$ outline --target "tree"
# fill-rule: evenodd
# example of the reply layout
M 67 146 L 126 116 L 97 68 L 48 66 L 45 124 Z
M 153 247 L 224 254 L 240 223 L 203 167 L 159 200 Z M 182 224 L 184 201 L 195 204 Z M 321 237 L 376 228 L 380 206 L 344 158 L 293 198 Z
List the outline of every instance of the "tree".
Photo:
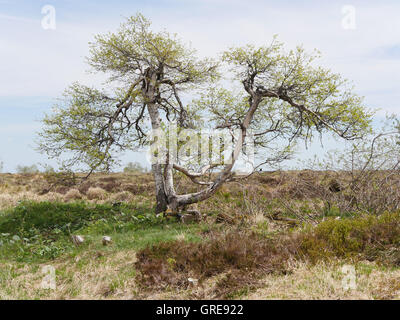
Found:
M 325 196 L 329 208 L 333 205 L 339 209 L 342 213 L 347 213 L 351 212 L 381 214 L 385 212 L 393 212 L 399 210 L 400 206 L 400 177 L 399 173 L 400 169 L 400 120 L 393 115 L 388 117 L 385 121 L 362 139 L 352 142 L 348 147 L 343 150 L 334 150 L 328 153 L 324 162 L 320 164 L 320 169 L 330 172 L 335 172 L 336 177 L 333 181 L 340 187 L 336 192 L 330 192 Z
M 318 57 L 317 53 L 308 54 L 300 47 L 287 53 L 276 39 L 269 45 L 261 47 L 249 46 L 230 49 L 224 52 L 219 62 L 196 58 L 195 51 L 167 32 L 155 32 L 150 29 L 150 22 L 139 13 L 121 25 L 118 32 L 96 36 L 95 41 L 90 44 L 90 55 L 87 60 L 94 71 L 106 73 L 109 77 L 108 88 L 96 89 L 76 83 L 66 90 L 63 102 L 55 107 L 54 112 L 43 119 L 44 128 L 40 135 L 39 149 L 52 157 L 60 157 L 64 151 L 74 155 L 62 164 L 70 167 L 83 162 L 90 172 L 108 169 L 114 164 L 116 152 L 141 146 L 151 143 L 151 137 L 147 133 L 150 126 L 153 131 L 168 131 L 167 121 L 177 121 L 178 130 L 213 128 L 239 132 L 231 136 L 233 148 L 220 163 L 201 164 L 190 162 L 181 163 L 167 156 L 165 163 L 153 162 L 152 167 L 156 188 L 156 212 L 162 212 L 169 206 L 174 209 L 205 200 L 214 194 L 222 184 L 235 178 L 234 166 L 239 156 L 246 148 L 246 137 L 251 129 L 254 133 L 254 142 L 257 152 L 268 151 L 269 156 L 265 156 L 264 163 L 280 162 L 290 156 L 293 144 L 300 139 L 310 140 L 315 133 L 333 132 L 346 139 L 354 139 L 370 127 L 371 113 L 363 108 L 361 98 L 354 94 L 348 83 L 337 74 L 313 65 L 313 61 Z M 195 193 L 179 194 L 175 191 L 174 172 L 185 175 L 202 188 Z M 228 76 L 234 89 L 226 89 Z M 186 143 L 178 140 L 176 148 L 180 148 Z
M 143 173 L 147 172 L 147 169 L 143 167 L 140 163 L 136 162 L 129 162 L 125 167 L 123 171 L 126 173 Z
M 30 166 L 24 166 L 18 165 L 16 168 L 17 173 L 22 174 L 33 174 L 38 173 L 40 172 L 37 166 L 37 165 L 34 164 Z

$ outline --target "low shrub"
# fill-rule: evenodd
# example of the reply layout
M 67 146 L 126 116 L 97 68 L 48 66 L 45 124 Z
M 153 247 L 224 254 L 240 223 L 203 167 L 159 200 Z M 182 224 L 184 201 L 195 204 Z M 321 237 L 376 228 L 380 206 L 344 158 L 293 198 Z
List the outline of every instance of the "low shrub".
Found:
M 188 285 L 187 281 L 188 277 L 195 276 L 201 281 L 227 271 L 233 271 L 236 277 L 240 277 L 243 281 L 236 283 L 239 287 L 244 280 L 253 281 L 255 271 L 265 273 L 287 273 L 287 262 L 292 256 L 296 255 L 297 245 L 295 241 L 290 240 L 282 243 L 275 240 L 263 237 L 256 233 L 248 233 L 244 231 L 237 231 L 218 236 L 214 235 L 206 241 L 197 243 L 188 243 L 180 241 L 161 243 L 144 249 L 137 255 L 138 259 L 137 266 L 141 273 L 141 279 L 140 283 L 144 286 L 148 286 L 161 288 L 172 285 L 180 287 Z
M 308 230 L 302 236 L 301 252 L 313 261 L 334 256 L 344 258 L 361 256 L 369 260 L 378 260 L 386 263 L 398 265 L 399 261 L 400 255 L 387 257 L 386 253 L 400 247 L 400 213 L 386 213 L 380 216 L 369 215 L 352 219 L 341 219 L 337 220 L 332 218 L 319 224 L 314 228 Z
M 207 241 L 199 243 L 187 243 L 180 241 L 159 244 L 146 248 L 138 253 L 137 267 L 141 272 L 141 283 L 145 286 L 160 288 L 171 286 L 183 287 L 188 285 L 187 277 L 196 277 L 201 280 L 228 272 L 227 277 L 232 277 L 241 280 L 234 283 L 225 277 L 217 283 L 217 290 L 223 297 L 241 286 L 255 286 L 259 277 L 269 273 L 285 273 L 290 271 L 290 265 L 293 260 L 306 261 L 313 263 L 323 260 L 329 260 L 333 258 L 369 260 L 388 265 L 400 266 L 400 213 L 387 214 L 380 216 L 369 216 L 353 218 L 339 219 L 332 218 L 320 223 L 317 227 L 308 226 L 301 230 L 287 234 L 272 235 L 264 232 L 251 232 L 234 230 L 227 234 L 211 236 Z

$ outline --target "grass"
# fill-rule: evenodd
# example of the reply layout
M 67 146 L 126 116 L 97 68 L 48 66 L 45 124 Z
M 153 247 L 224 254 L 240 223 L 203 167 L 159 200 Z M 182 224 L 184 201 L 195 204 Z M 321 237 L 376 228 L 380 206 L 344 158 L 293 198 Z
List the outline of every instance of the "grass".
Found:
M 2 212 L 0 216 L 0 232 L 2 244 L 0 246 L 0 299 L 16 298 L 21 299 L 64 298 L 109 298 L 119 295 L 124 288 L 129 288 L 129 297 L 136 294 L 134 289 L 137 273 L 134 264 L 136 260 L 136 252 L 154 244 L 179 240 L 189 242 L 200 242 L 204 234 L 214 227 L 204 223 L 183 225 L 174 220 L 168 221 L 155 217 L 151 207 L 130 205 L 95 204 L 82 202 L 71 203 L 23 202 L 16 207 Z M 40 285 L 43 278 L 42 269 L 46 265 L 55 266 L 58 290 L 56 292 L 41 289 Z M 77 248 L 70 239 L 71 234 L 78 234 L 84 236 L 85 242 Z M 113 243 L 104 247 L 101 240 L 104 235 L 111 236 Z
M 183 225 L 173 221 L 169 222 L 156 217 L 150 208 L 130 205 L 114 205 L 108 204 L 98 205 L 82 202 L 71 203 L 29 202 L 24 202 L 14 208 L 7 210 L 0 215 L 0 260 L 27 262 L 42 262 L 53 259 L 65 254 L 90 250 L 107 250 L 139 249 L 155 243 L 175 240 L 178 235 L 184 235 L 186 241 L 197 241 L 201 238 L 195 234 L 201 231 L 204 225 Z M 86 241 L 80 247 L 76 247 L 71 241 L 71 235 L 83 235 Z M 101 241 L 104 235 L 112 236 L 113 246 L 104 248 Z
M 223 298 L 235 297 L 235 292 L 257 288 L 259 284 L 260 276 L 273 274 L 278 276 L 290 272 L 290 264 L 295 261 L 305 262 L 310 264 L 325 263 L 339 259 L 350 264 L 363 260 L 370 261 L 387 266 L 398 268 L 400 264 L 400 213 L 388 213 L 380 216 L 366 216 L 336 220 L 332 219 L 322 222 L 315 227 L 308 225 L 303 229 L 278 234 L 266 233 L 260 230 L 250 232 L 242 229 L 233 230 L 228 233 L 210 238 L 206 241 L 195 243 L 183 243 L 179 241 L 164 243 L 158 243 L 139 252 L 137 267 L 141 274 L 141 283 L 148 288 L 156 290 L 169 286 L 180 288 L 189 286 L 186 280 L 189 277 L 195 277 L 203 281 L 214 276 L 228 272 L 223 279 L 217 282 L 216 288 L 217 296 Z
M 171 220 L 156 217 L 154 213 L 151 177 L 147 175 L 96 175 L 79 190 L 80 201 L 71 196 L 73 188 L 63 187 L 53 193 L 42 194 L 40 190 L 46 186 L 39 176 L 0 175 L 0 223 L 0 299 L 156 299 L 160 298 L 219 299 L 279 298 L 290 299 L 345 299 L 349 298 L 382 299 L 400 299 L 400 213 L 392 212 L 379 215 L 362 215 L 344 211 L 334 203 L 327 204 L 318 194 L 311 195 L 323 187 L 311 179 L 307 180 L 310 187 L 301 189 L 301 194 L 290 186 L 293 173 L 269 173 L 240 184 L 225 185 L 211 200 L 199 204 L 198 208 L 205 216 L 204 222 L 187 225 Z M 358 289 L 343 291 L 342 281 L 345 276 L 341 270 L 344 264 L 355 266 Z M 43 268 L 46 264 L 55 267 L 57 290 L 42 290 Z M 232 216 L 234 223 L 216 223 L 216 218 L 221 212 Z M 78 247 L 71 242 L 71 235 L 82 235 L 86 240 Z M 101 239 L 106 235 L 112 237 L 112 244 L 103 247 Z M 101 196 L 95 197 L 89 192 L 90 188 L 102 188 Z M 199 279 L 199 287 L 190 287 L 188 277 Z M 290 224 L 284 220 L 274 220 L 273 217 L 284 217 L 296 220 L 297 224 Z M 183 180 L 180 188 L 187 188 Z

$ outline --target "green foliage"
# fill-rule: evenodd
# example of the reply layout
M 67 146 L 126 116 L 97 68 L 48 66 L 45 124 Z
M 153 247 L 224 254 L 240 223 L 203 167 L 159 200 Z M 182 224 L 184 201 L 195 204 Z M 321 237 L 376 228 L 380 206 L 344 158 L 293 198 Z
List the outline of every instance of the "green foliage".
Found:
M 132 149 L 147 143 L 148 119 L 145 106 L 157 94 L 160 108 L 166 110 L 168 116 L 182 117 L 185 112 L 178 94 L 215 76 L 215 63 L 207 59 L 201 60 L 196 58 L 195 51 L 182 43 L 177 37 L 166 32 L 153 32 L 150 28 L 150 23 L 141 13 L 129 18 L 122 24 L 117 32 L 96 36 L 94 42 L 90 43 L 90 56 L 86 59 L 94 72 L 106 72 L 109 77 L 109 86 L 105 89 L 97 89 L 75 83 L 66 90 L 60 103 L 56 105 L 52 113 L 45 116 L 43 120 L 44 128 L 39 135 L 39 150 L 53 158 L 58 158 L 65 152 L 69 152 L 69 159 L 62 162 L 64 170 L 83 163 L 88 169 L 101 171 L 110 169 L 115 163 L 116 154 L 121 150 Z M 151 81 L 153 87 L 152 97 L 146 90 L 146 84 Z M 150 73 L 158 74 L 156 79 L 151 79 Z
M 107 204 L 103 205 L 93 205 L 82 202 L 72 203 L 57 203 L 43 202 L 39 203 L 33 202 L 22 202 L 19 206 L 3 213 L 0 217 L 0 232 L 12 232 L 22 238 L 30 238 L 30 231 L 32 230 L 34 235 L 38 232 L 46 237 L 46 238 L 56 240 L 62 235 L 69 235 L 78 231 L 85 227 L 102 222 L 111 226 L 119 222 L 127 222 L 136 221 L 149 223 L 156 222 L 156 218 L 149 214 L 149 208 L 139 208 L 126 205 L 115 206 Z
M 104 124 L 109 121 L 114 112 L 116 99 L 108 98 L 104 92 L 75 83 L 64 92 L 64 100 L 58 105 L 54 107 L 52 113 L 46 115 L 43 119 L 44 128 L 39 134 L 40 139 L 39 144 L 39 150 L 48 154 L 50 158 L 59 158 L 61 154 L 68 150 L 74 152 L 74 156 L 62 163 L 62 171 L 69 171 L 70 168 L 78 163 L 82 163 L 86 164 L 88 168 L 98 168 L 98 170 L 106 170 L 115 163 L 111 157 L 111 153 L 117 149 L 111 147 L 108 143 L 112 138 L 109 132 L 114 132 L 113 139 L 120 137 L 117 141 L 127 149 L 130 145 L 129 139 L 133 137 L 129 134 L 122 137 L 119 129 L 114 127 L 112 131 L 105 130 Z
M 255 127 L 265 128 L 265 121 L 269 122 L 273 120 L 284 129 L 288 124 L 292 130 L 283 130 L 283 135 L 296 130 L 304 134 L 306 138 L 311 138 L 313 129 L 319 132 L 328 131 L 333 131 L 346 138 L 358 137 L 370 129 L 370 125 L 372 113 L 363 107 L 361 98 L 352 92 L 353 88 L 341 76 L 321 67 L 314 66 L 314 61 L 320 57 L 319 52 L 307 53 L 301 46 L 287 52 L 283 49 L 283 44 L 274 39 L 271 45 L 258 47 L 251 45 L 234 48 L 224 52 L 223 59 L 231 68 L 237 80 L 243 81 L 247 92 L 252 95 L 257 94 L 261 96 L 268 97 L 268 101 L 262 104 L 255 116 Z M 276 114 L 274 118 L 270 116 Z
M 107 72 L 111 72 L 112 78 L 121 78 L 134 77 L 140 72 L 147 68 L 156 68 L 162 64 L 166 67 L 165 71 L 168 79 L 178 84 L 186 84 L 189 77 L 192 82 L 200 82 L 209 76 L 208 70 L 213 67 L 209 60 L 197 60 L 194 55 L 195 51 L 184 44 L 179 40 L 175 34 L 171 34 L 165 31 L 159 32 L 155 32 L 150 29 L 152 23 L 141 14 L 137 14 L 128 18 L 125 23 L 121 24 L 119 30 L 115 33 L 109 33 L 105 35 L 99 35 L 95 37 L 95 41 L 90 43 L 90 57 L 86 60 L 96 71 Z

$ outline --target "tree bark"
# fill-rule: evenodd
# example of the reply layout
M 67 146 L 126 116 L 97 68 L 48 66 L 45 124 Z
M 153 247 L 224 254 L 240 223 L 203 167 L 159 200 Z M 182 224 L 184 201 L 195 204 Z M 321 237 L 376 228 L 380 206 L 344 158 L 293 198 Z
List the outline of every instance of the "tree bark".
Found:
M 155 207 L 156 214 L 163 212 L 167 210 L 168 202 L 168 200 L 165 191 L 164 184 L 164 180 L 162 170 L 162 165 L 160 164 L 152 164 L 152 170 L 155 182 L 156 196 L 156 209 Z
M 154 130 L 160 129 L 161 121 L 157 105 L 156 106 L 155 99 L 157 91 L 155 86 L 157 79 L 157 74 L 148 69 L 146 73 L 146 76 L 142 90 L 147 100 L 147 108 L 150 116 L 152 128 Z M 156 214 L 166 211 L 168 204 L 168 198 L 166 194 L 165 186 L 165 182 L 163 172 L 163 165 L 159 163 L 152 163 L 152 170 L 154 177 L 155 182 L 156 202 L 156 209 L 155 207 Z

